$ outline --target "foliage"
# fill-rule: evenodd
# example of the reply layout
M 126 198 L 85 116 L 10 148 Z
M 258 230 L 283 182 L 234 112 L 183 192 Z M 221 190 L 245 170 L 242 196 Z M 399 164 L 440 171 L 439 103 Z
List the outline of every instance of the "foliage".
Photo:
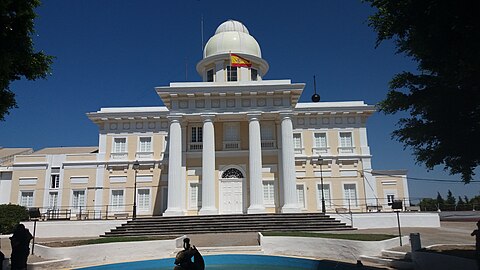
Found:
M 315 233 L 311 232 L 291 231 L 268 231 L 261 233 L 265 236 L 282 236 L 305 237 L 316 237 L 320 238 L 343 239 L 347 240 L 368 241 L 381 241 L 397 237 L 393 235 L 381 234 L 348 234 L 340 233 L 342 234 L 330 233 Z
M 436 199 L 427 198 L 423 198 L 420 202 L 419 205 L 421 210 L 424 211 L 434 211 L 438 210 L 438 204 Z
M 451 191 L 449 190 L 448 189 L 447 197 L 445 201 L 444 211 L 445 210 L 451 211 L 455 210 L 456 206 L 456 200 Z
M 19 80 L 23 77 L 29 80 L 35 80 L 39 78 L 45 78 L 50 70 L 50 66 L 53 58 L 45 54 L 41 51 L 35 53 L 33 42 L 31 37 L 34 33 L 34 20 L 36 16 L 34 9 L 40 5 L 40 0 L 2 0 L 0 3 L 0 121 L 3 121 L 6 114 L 9 114 L 9 110 L 17 107 L 15 95 L 9 88 L 10 84 L 14 81 Z
M 0 207 L 0 234 L 8 234 L 12 233 L 16 225 L 22 221 L 26 221 L 29 217 L 28 212 L 26 208 L 22 206 L 11 204 L 2 204 Z
M 418 74 L 406 71 L 394 76 L 390 83 L 390 89 L 386 98 L 379 103 L 379 109 L 388 115 L 404 111 L 410 114 L 398 121 L 398 129 L 393 132 L 393 137 L 412 149 L 417 162 L 424 164 L 430 169 L 440 164 L 452 174 L 460 174 L 465 184 L 471 181 L 475 169 L 480 163 L 480 139 L 480 80 L 480 21 L 477 14 L 480 9 L 480 1 L 404 0 L 393 1 L 387 0 L 364 0 L 377 10 L 369 19 L 369 24 L 377 34 L 377 45 L 386 40 L 394 40 L 397 51 L 413 59 L 418 65 Z
M 471 210 L 471 207 L 468 206 L 460 196 L 459 195 L 456 209 L 458 211 L 462 211 Z

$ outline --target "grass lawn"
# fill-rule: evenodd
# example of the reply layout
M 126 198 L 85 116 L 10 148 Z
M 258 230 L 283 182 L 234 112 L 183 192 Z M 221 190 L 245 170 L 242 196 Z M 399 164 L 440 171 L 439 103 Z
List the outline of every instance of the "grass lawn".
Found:
M 306 237 L 316 237 L 320 238 L 343 239 L 348 240 L 367 241 L 380 241 L 390 239 L 398 236 L 393 235 L 381 234 L 346 234 L 324 233 L 303 232 L 291 231 L 270 231 L 261 233 L 265 236 L 283 236 Z
M 177 236 L 158 236 L 146 237 L 139 236 L 141 237 L 106 237 L 91 239 L 80 240 L 64 241 L 54 242 L 40 243 L 43 245 L 50 247 L 66 247 L 86 245 L 99 244 L 105 243 L 124 242 L 148 241 L 157 240 L 168 240 L 177 238 Z

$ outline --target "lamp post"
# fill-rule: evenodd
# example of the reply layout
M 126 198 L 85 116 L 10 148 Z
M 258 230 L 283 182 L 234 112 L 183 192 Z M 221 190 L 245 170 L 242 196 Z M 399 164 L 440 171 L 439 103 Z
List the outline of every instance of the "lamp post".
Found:
M 133 164 L 133 169 L 135 170 L 134 185 L 134 191 L 133 208 L 133 215 L 132 217 L 134 221 L 136 219 L 136 215 L 137 211 L 136 212 L 137 204 L 137 198 L 136 200 L 137 194 L 137 173 L 140 166 L 140 165 L 137 159 Z
M 324 191 L 323 174 L 323 170 L 322 166 L 323 164 L 323 160 L 320 156 L 318 159 L 318 163 L 320 164 L 321 184 L 321 192 L 322 196 L 321 200 L 322 206 L 322 213 L 326 213 L 325 201 L 324 196 Z

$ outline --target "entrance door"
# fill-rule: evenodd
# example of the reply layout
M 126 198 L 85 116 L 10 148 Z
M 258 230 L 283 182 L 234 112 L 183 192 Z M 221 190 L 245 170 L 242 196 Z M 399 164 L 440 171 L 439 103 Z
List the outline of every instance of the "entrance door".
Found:
M 243 184 L 242 186 L 243 180 L 241 179 L 224 179 L 220 181 L 221 189 L 221 193 L 220 198 L 221 202 L 220 207 L 220 214 L 243 214 Z

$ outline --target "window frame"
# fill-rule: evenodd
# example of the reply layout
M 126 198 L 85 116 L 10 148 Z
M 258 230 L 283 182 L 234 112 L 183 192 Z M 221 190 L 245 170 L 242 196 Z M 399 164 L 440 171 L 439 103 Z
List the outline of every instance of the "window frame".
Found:
M 251 81 L 258 81 L 258 69 L 254 68 L 250 68 L 250 77 Z
M 354 131 L 352 130 L 339 130 L 338 133 L 338 154 L 354 154 L 355 152 L 354 135 Z M 342 134 L 350 134 L 350 146 L 343 145 L 342 142 Z M 342 149 L 346 149 L 344 150 L 342 152 Z
M 273 179 L 264 179 L 262 182 L 262 189 L 264 204 L 267 207 L 275 207 L 276 195 L 276 181 Z M 269 198 L 270 190 L 266 190 L 265 188 L 269 186 L 271 186 L 273 190 L 271 191 L 272 197 L 273 198 Z M 266 185 L 266 183 L 271 183 L 271 185 Z
M 136 191 L 137 195 L 136 197 L 137 203 L 136 201 L 137 207 L 137 211 L 142 212 L 148 212 L 151 210 L 152 200 L 152 195 L 151 188 L 145 187 L 138 187 Z M 140 204 L 140 191 L 148 191 L 148 203 L 147 207 L 142 207 L 142 204 Z
M 342 185 L 342 193 L 343 201 L 345 208 L 347 208 L 349 207 L 348 198 L 344 195 L 346 195 L 345 190 L 346 192 L 345 185 L 354 185 L 355 187 L 355 197 L 354 204 L 350 204 L 350 208 L 357 208 L 359 207 L 358 190 L 358 183 L 356 182 L 343 182 Z M 351 202 L 351 200 L 349 201 Z
M 116 212 L 125 211 L 125 189 L 111 189 L 110 191 L 109 210 L 109 211 Z M 116 191 L 121 191 L 122 193 L 122 203 L 117 205 L 115 205 L 113 204 L 114 192 L 118 192 Z
M 313 154 L 329 154 L 330 151 L 328 135 L 328 131 L 324 130 L 316 130 L 312 132 L 312 141 L 313 145 L 312 149 Z M 323 134 L 325 138 L 325 146 L 317 145 L 316 135 L 318 134 Z
M 231 65 L 227 65 L 225 70 L 226 72 L 226 82 L 235 82 L 239 81 L 239 68 L 237 67 L 232 67 Z M 235 70 L 235 80 L 232 80 L 233 76 L 232 75 L 232 70 Z
M 87 193 L 86 189 L 72 189 L 71 192 L 71 198 L 70 203 L 72 210 L 77 211 L 81 208 L 86 208 L 87 197 Z M 74 205 L 75 197 L 75 193 L 78 192 L 83 192 L 83 205 L 80 205 L 80 203 L 76 206 Z M 80 202 L 80 200 L 77 201 Z
M 294 131 L 293 134 L 293 139 L 294 153 L 297 154 L 304 154 L 304 146 L 303 141 L 304 143 L 303 136 L 303 132 L 299 131 Z M 300 143 L 300 147 L 296 147 L 295 142 L 295 135 L 299 135 Z
M 214 82 L 215 80 L 215 76 L 214 69 L 212 68 L 208 69 L 207 68 L 205 78 L 206 82 Z M 209 80 L 209 72 L 211 72 L 211 80 Z
M 152 153 L 154 148 L 153 145 L 153 137 L 151 136 L 140 136 L 139 135 L 138 140 L 137 152 L 142 153 Z M 149 148 L 147 152 L 146 150 L 148 149 L 142 149 L 142 139 L 149 139 Z
M 324 181 L 323 185 L 325 186 L 328 185 L 328 199 L 326 195 L 325 198 L 325 206 L 328 210 L 328 208 L 332 208 L 335 204 L 331 202 L 333 201 L 332 196 L 332 186 L 331 182 Z M 318 210 L 321 210 L 321 181 L 317 181 L 316 183 L 317 207 Z M 325 187 L 324 189 L 324 196 L 325 194 Z
M 202 206 L 202 184 L 198 181 L 189 181 L 188 188 L 188 209 L 191 210 L 200 210 Z M 196 186 L 197 191 L 196 194 L 196 201 L 193 200 L 192 194 L 192 190 L 193 186 Z
M 298 205 L 301 210 L 306 210 L 308 207 L 307 198 L 306 187 L 306 183 L 296 183 L 296 189 L 297 201 Z M 299 186 L 302 186 L 303 190 L 303 205 L 299 202 L 298 189 Z
M 129 152 L 128 151 L 128 140 L 126 136 L 119 136 L 117 137 L 113 137 L 112 140 L 112 148 L 111 153 L 117 154 L 121 154 Z M 125 140 L 124 147 L 123 151 L 117 151 L 117 146 L 116 148 L 117 143 L 116 140 L 121 140 L 119 139 L 123 139 Z
M 34 206 L 35 204 L 35 191 L 33 190 L 20 190 L 19 193 L 19 205 L 23 206 L 27 208 L 30 208 Z M 31 205 L 29 204 L 30 200 L 27 199 L 27 204 L 23 204 L 22 202 L 23 194 L 25 193 L 30 193 L 32 194 L 31 198 Z M 30 196 L 26 197 L 29 198 L 30 198 Z

